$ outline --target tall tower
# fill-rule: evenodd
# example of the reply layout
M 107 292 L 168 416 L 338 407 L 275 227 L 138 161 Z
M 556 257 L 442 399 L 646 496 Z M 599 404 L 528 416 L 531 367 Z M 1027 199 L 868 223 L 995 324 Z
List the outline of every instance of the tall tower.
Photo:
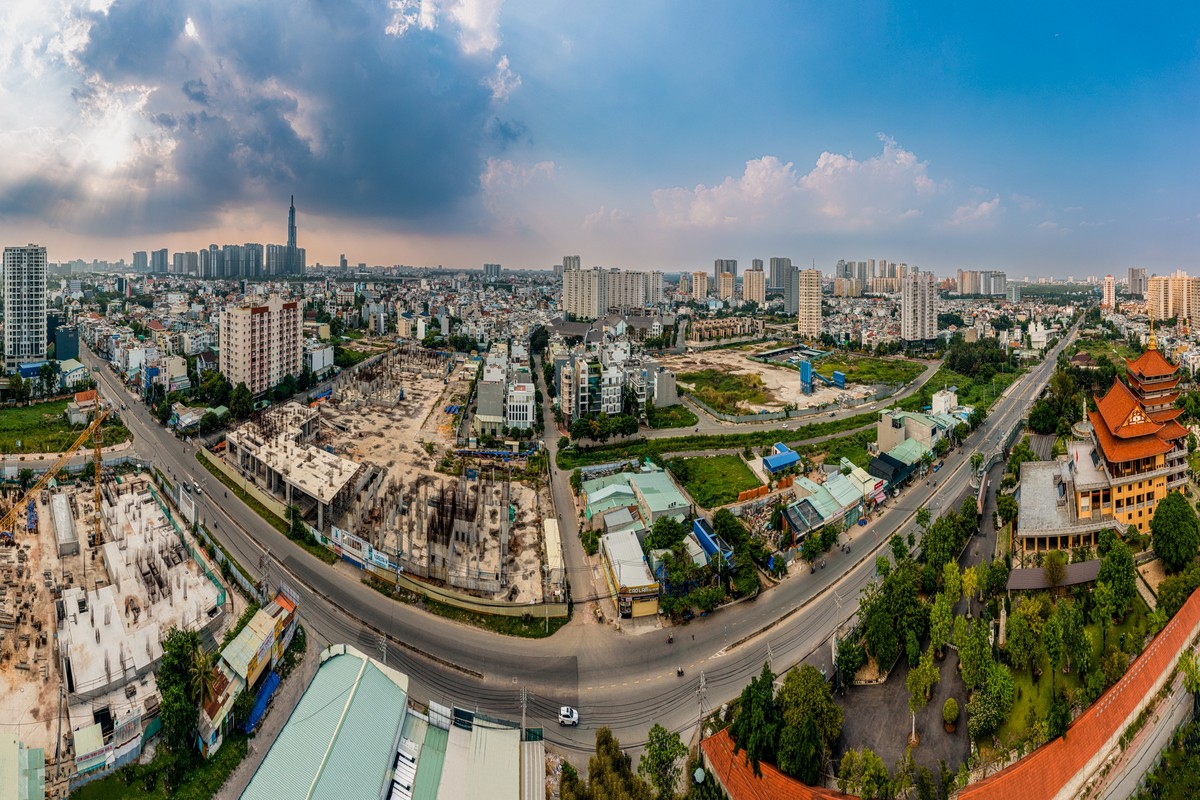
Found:
M 297 245 L 297 234 L 295 216 L 294 195 L 291 195 L 290 206 L 288 220 L 288 233 L 287 246 L 294 249 Z
M 22 247 L 6 247 L 3 251 L 4 329 L 4 368 L 14 372 L 20 363 L 45 359 L 47 348 L 46 284 L 46 248 L 35 244 Z

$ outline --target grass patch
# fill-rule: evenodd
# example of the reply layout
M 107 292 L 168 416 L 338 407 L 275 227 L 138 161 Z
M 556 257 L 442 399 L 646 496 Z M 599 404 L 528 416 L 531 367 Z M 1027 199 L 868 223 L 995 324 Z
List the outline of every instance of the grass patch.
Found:
M 285 536 L 289 536 L 289 524 L 278 516 L 226 475 L 201 452 L 196 452 L 196 459 L 215 477 L 244 503 Z M 328 549 L 312 541 L 291 540 L 316 557 L 329 564 L 338 562 L 338 556 Z
M 813 363 L 819 373 L 825 377 L 831 379 L 834 371 L 839 370 L 845 373 L 847 383 L 852 383 L 868 385 L 875 384 L 897 384 L 910 382 L 919 376 L 925 369 L 925 365 L 901 359 L 889 359 L 869 357 L 832 355 Z
M 808 445 L 799 448 L 799 452 L 810 457 L 823 452 L 827 455 L 824 463 L 837 464 L 843 456 L 856 465 L 865 469 L 871 460 L 867 448 L 869 444 L 876 442 L 877 432 L 874 428 L 850 435 L 833 439 L 827 442 Z
M 958 400 L 961 405 L 989 408 L 1000 394 L 1020 377 L 1022 372 L 1012 371 L 996 373 L 994 377 L 994 395 L 993 391 L 993 379 L 983 380 L 976 380 L 942 367 L 932 377 L 922 389 L 899 402 L 897 407 L 909 411 L 920 411 L 930 404 L 933 393 L 949 386 L 958 386 Z
M 65 416 L 68 400 L 58 400 L 18 407 L 5 407 L 0 415 L 0 452 L 8 454 L 37 453 L 61 453 L 74 442 L 85 426 L 71 426 Z M 103 446 L 111 446 L 124 442 L 132 438 L 130 432 L 122 423 L 106 420 L 101 427 Z
M 824 436 L 828 436 L 874 424 L 878 418 L 877 412 L 839 419 L 811 423 L 792 430 L 785 429 L 782 424 L 775 430 L 738 434 L 692 435 L 663 439 L 627 441 L 583 449 L 560 449 L 556 455 L 556 463 L 559 469 L 570 471 L 578 467 L 628 459 L 650 459 L 661 464 L 663 453 L 748 447 L 755 448 L 771 445 L 782 440 L 790 444 Z M 834 445 L 812 445 L 820 451 Z
M 1001 727 L 998 738 L 1005 745 L 1010 746 L 1029 737 L 1027 721 L 1031 707 L 1036 716 L 1041 719 L 1046 717 L 1052 698 L 1051 678 L 1048 658 L 1043 654 L 1039 667 L 1041 674 L 1040 679 L 1036 685 L 1027 670 L 1012 670 L 1016 692 L 1014 703 L 1008 718 Z M 1107 643 L 1120 643 L 1122 633 L 1132 636 L 1135 629 L 1146 630 L 1149 610 L 1140 595 L 1135 596 L 1134 607 L 1122 623 L 1111 627 L 1108 633 Z M 1054 676 L 1054 686 L 1067 686 L 1072 693 L 1079 693 L 1083 684 L 1083 677 L 1074 670 L 1069 674 L 1065 675 L 1058 671 Z M 1099 627 L 1094 623 L 1088 623 L 1085 628 L 1093 638 L 1093 665 L 1099 664 L 1103 654 Z
M 427 610 L 440 616 L 505 635 L 526 638 L 545 638 L 552 635 L 569 622 L 570 617 L 540 617 L 534 612 L 518 616 L 506 616 L 481 613 L 458 608 L 426 597 L 423 604 Z
M 731 414 L 738 414 L 744 411 L 743 404 L 764 404 L 771 401 L 772 397 L 767 391 L 760 376 L 753 374 L 734 374 L 712 369 L 706 369 L 701 371 L 681 373 L 676 377 L 678 381 L 692 386 L 691 393 L 696 397 L 716 411 Z
M 187 775 L 179 786 L 169 791 L 166 785 L 166 778 L 172 763 L 172 757 L 164 747 L 159 747 L 153 760 L 147 765 L 133 764 L 119 769 L 104 778 L 91 782 L 72 794 L 73 800 L 122 800 L 135 797 L 144 800 L 208 800 L 214 796 L 247 754 L 247 737 L 240 733 L 231 733 L 212 759 L 198 761 L 196 767 Z
M 685 428 L 697 425 L 698 421 L 696 414 L 684 405 L 680 404 L 661 408 L 655 406 L 651 407 L 648 413 L 649 426 L 653 429 Z
M 673 459 L 667 462 L 667 467 L 699 505 L 705 508 L 712 508 L 735 502 L 740 492 L 760 486 L 761 482 L 738 455 L 717 455 L 708 457 Z
M 1125 373 L 1125 358 L 1135 358 L 1138 354 L 1122 340 L 1109 340 L 1077 339 L 1066 352 L 1068 358 L 1082 352 L 1088 352 L 1098 363 L 1106 359 L 1115 366 L 1120 374 Z

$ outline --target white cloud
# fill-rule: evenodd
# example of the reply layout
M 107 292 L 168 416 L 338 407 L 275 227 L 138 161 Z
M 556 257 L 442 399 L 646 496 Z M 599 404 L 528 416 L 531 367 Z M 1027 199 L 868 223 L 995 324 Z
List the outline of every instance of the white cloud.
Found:
M 632 214 L 619 208 L 610 209 L 602 205 L 598 210 L 584 217 L 583 227 L 588 233 L 605 234 L 628 228 L 634 220 Z
M 812 227 L 824 230 L 859 231 L 895 227 L 922 215 L 922 209 L 945 189 L 930 177 L 926 163 L 881 134 L 882 152 L 865 160 L 830 152 L 821 153 L 812 169 L 801 175 L 791 162 L 783 163 L 774 155 L 748 161 L 742 175 L 711 186 L 701 184 L 692 189 L 679 187 L 654 191 L 652 197 L 659 223 L 674 227 L 713 228 L 743 226 L 797 230 L 815 219 L 821 221 Z
M 991 223 L 1002 210 L 999 195 L 992 198 L 992 199 L 976 203 L 972 202 L 958 207 L 948 221 L 948 225 L 955 227 L 976 227 Z
M 463 53 L 472 54 L 483 52 L 492 53 L 499 45 L 500 40 L 499 25 L 499 17 L 502 0 L 457 0 L 448 6 L 448 16 L 457 23 L 459 29 L 458 40 Z
M 1062 230 L 1061 226 L 1055 222 L 1046 220 L 1041 222 L 1035 226 L 1037 230 L 1046 232 Z
M 487 159 L 480 181 L 484 206 L 491 215 L 496 226 L 503 229 L 528 228 L 531 210 L 539 204 L 540 196 L 554 177 L 556 166 L 553 161 L 543 161 L 530 165 L 519 164 L 510 160 L 493 158 Z
M 491 90 L 493 99 L 499 102 L 505 102 L 515 90 L 521 86 L 521 77 L 511 70 L 508 55 L 503 55 L 497 63 L 495 73 L 484 80 L 484 84 Z

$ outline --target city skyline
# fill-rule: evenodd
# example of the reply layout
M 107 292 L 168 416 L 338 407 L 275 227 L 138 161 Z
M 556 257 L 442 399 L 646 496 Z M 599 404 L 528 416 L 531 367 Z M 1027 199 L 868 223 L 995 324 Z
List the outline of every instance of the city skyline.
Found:
M 237 8 L 202 2 L 175 9 L 139 2 L 8 3 L 0 13 L 0 91 L 22 112 L 0 130 L 10 156 L 0 168 L 0 233 L 8 243 L 44 243 L 52 261 L 130 258 L 134 251 L 190 251 L 210 242 L 279 241 L 281 199 L 297 195 L 309 262 L 429 265 L 549 269 L 563 251 L 584 253 L 585 266 L 696 272 L 717 259 L 786 257 L 829 273 L 837 259 L 864 252 L 894 252 L 922 270 L 995 269 L 1019 276 L 1187 271 L 1200 217 L 1187 177 L 1197 173 L 1195 104 L 1186 101 L 1199 63 L 1182 16 L 1127 25 L 1114 15 L 1057 10 L 990 18 L 985 11 L 948 6 L 922 13 L 884 2 L 853 10 L 804 6 L 733 8 L 712 4 L 594 10 L 563 3 L 435 2 L 351 3 L 335 17 L 318 3 L 301 14 L 282 4 Z

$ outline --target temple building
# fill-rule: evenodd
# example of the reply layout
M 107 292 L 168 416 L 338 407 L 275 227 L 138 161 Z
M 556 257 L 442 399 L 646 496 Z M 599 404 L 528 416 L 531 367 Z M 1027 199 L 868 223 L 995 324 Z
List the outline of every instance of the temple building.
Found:
M 1126 383 L 1116 378 L 1105 396 L 1096 398 L 1096 410 L 1087 413 L 1087 421 L 1074 426 L 1075 438 L 1068 446 L 1066 455 L 1049 462 L 1030 462 L 1022 465 L 1017 537 L 1025 552 L 1072 548 L 1080 545 L 1095 546 L 1099 531 L 1110 527 L 1122 533 L 1131 526 L 1146 533 L 1158 502 L 1186 482 L 1187 431 L 1176 419 L 1183 411 L 1173 406 L 1178 396 L 1179 370 L 1162 355 L 1152 334 L 1146 349 L 1137 359 L 1127 359 Z

